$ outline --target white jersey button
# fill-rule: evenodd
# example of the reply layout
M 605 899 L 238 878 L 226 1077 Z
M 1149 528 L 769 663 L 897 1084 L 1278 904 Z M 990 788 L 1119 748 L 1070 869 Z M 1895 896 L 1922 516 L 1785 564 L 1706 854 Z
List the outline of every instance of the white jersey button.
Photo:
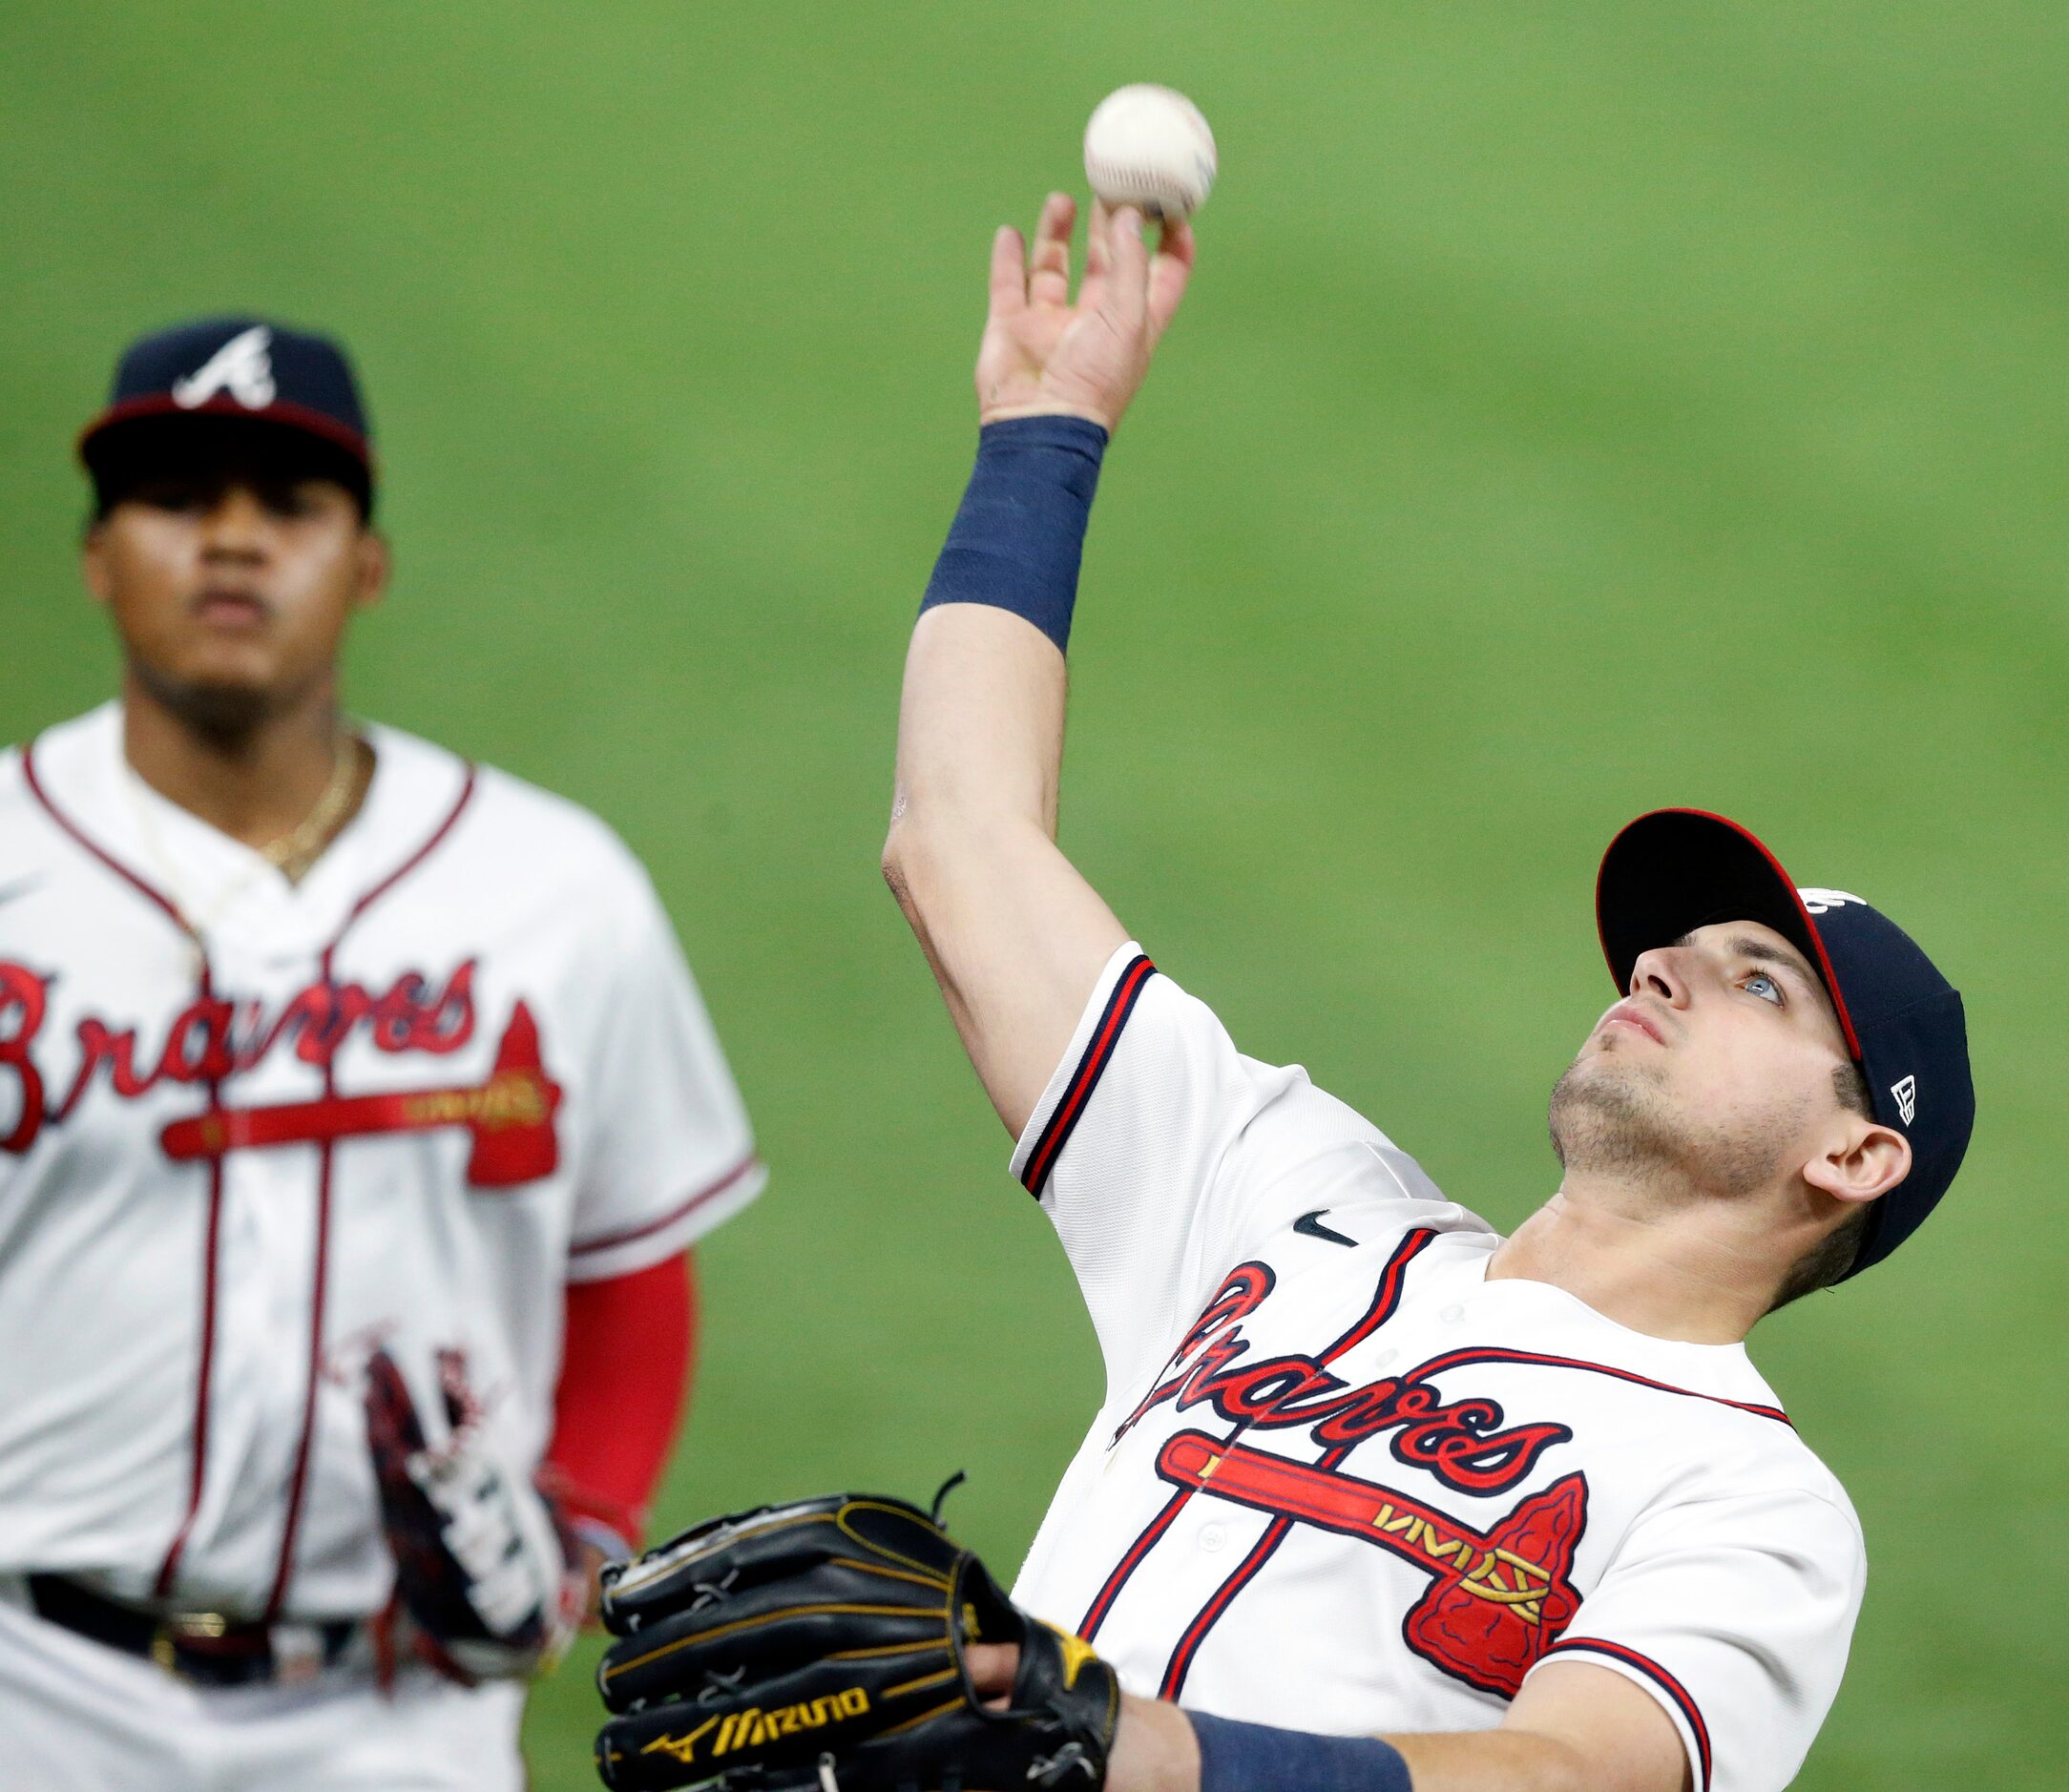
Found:
M 1200 1531 L 1198 1541 L 1202 1550 L 1209 1553 L 1218 1552 L 1225 1545 L 1226 1535 L 1223 1527 L 1219 1524 L 1208 1524 Z
M 1440 1309 L 1439 1318 L 1442 1323 L 1449 1324 L 1456 1323 L 1464 1318 L 1464 1305 L 1454 1302 Z

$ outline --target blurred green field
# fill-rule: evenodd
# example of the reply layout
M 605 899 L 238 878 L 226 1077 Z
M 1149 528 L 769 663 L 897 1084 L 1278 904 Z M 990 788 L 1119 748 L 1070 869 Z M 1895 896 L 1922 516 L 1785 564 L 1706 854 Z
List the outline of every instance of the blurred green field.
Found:
M 562 790 L 603 813 L 647 859 L 681 927 L 775 1168 L 767 1199 L 707 1244 L 704 1365 L 661 1522 L 847 1482 L 921 1493 L 963 1467 L 957 1524 L 1010 1569 L 1097 1400 L 1096 1353 L 1058 1250 L 1004 1169 L 1006 1152 L 877 871 L 901 647 L 973 436 L 968 387 L 989 230 L 1074 181 L 1083 115 L 1121 80 L 1162 78 L 1196 95 L 1223 153 L 1194 295 L 1108 468 L 1077 636 L 1065 842 L 1167 969 L 1215 1004 L 1250 1052 L 1304 1062 L 1496 1222 L 1514 1222 L 1553 1186 L 1543 1095 L 1605 996 L 1588 909 L 1596 855 L 1622 819 L 1664 801 L 1722 808 L 1757 825 L 1804 877 L 1870 892 L 1927 941 L 1967 992 L 1982 1113 L 1957 1198 L 1891 1264 L 1763 1328 L 1754 1352 L 1862 1511 L 1873 1575 L 1846 1688 L 1800 1785 L 1821 1789 L 2058 1786 L 2069 1745 L 2061 1201 L 2063 871 L 2069 833 L 2069 14 L 2057 0 L 1560 7 L 1127 5 L 44 5 L 0 0 L 0 737 L 18 739 L 101 698 L 115 661 L 71 565 L 83 494 L 67 448 L 129 334 L 185 314 L 250 306 L 342 332 L 371 385 L 401 576 L 353 650 L 355 705 Z M 529 1740 L 538 1792 L 589 1785 L 587 1653 L 536 1697 Z

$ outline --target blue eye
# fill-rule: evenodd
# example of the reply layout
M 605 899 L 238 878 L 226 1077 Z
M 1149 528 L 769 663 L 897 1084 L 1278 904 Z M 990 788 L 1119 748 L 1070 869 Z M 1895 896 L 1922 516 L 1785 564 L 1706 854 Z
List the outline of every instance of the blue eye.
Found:
M 1743 986 L 1765 1001 L 1768 1001 L 1778 1007 L 1785 1006 L 1785 996 L 1778 981 L 1765 972 L 1755 972 L 1745 978 Z M 1761 989 L 1755 986 L 1765 986 L 1765 993 Z

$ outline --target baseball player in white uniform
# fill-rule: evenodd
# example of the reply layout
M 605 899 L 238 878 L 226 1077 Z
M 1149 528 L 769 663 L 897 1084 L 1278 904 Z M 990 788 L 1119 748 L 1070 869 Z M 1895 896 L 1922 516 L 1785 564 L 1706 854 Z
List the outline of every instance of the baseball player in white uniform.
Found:
M 0 1777 L 27 1788 L 518 1787 L 522 1682 L 579 1620 L 595 1562 L 633 1543 L 679 1412 L 693 1324 L 687 1249 L 763 1185 L 745 1113 L 668 923 L 642 868 L 604 824 L 568 802 L 410 736 L 342 717 L 334 670 L 345 625 L 386 577 L 365 419 L 345 360 L 324 340 L 242 318 L 179 327 L 136 344 L 81 450 L 96 486 L 85 573 L 121 637 L 121 698 L 0 757 Z
M 1793 1778 L 1838 1688 L 1867 1569 L 1855 1513 L 1745 1354 L 1744 1336 L 1773 1306 L 1879 1261 L 1921 1221 L 1955 1174 L 1974 1115 L 1960 999 L 1911 940 L 1857 895 L 1797 886 L 1750 833 L 1716 816 L 1668 809 L 1632 823 L 1604 859 L 1597 913 L 1618 995 L 1557 1086 L 1549 1117 L 1563 1174 L 1556 1194 L 1508 1240 L 1447 1196 L 1380 1130 L 1289 1068 L 1245 1058 L 1208 1008 L 1161 973 L 1055 844 L 1068 630 L 1082 538 L 1104 449 L 1181 299 L 1194 253 L 1183 224 L 1149 248 L 1139 213 L 1095 211 L 1081 293 L 1069 296 L 1073 203 L 1052 197 L 1030 261 L 1017 232 L 998 234 L 977 380 L 983 427 L 976 469 L 916 626 L 907 670 L 887 874 L 926 950 L 977 1073 L 1016 1143 L 1013 1170 L 1055 1221 L 1104 1350 L 1107 1394 L 1024 1565 L 1014 1599 L 1111 1662 L 1126 1694 L 1104 1776 L 1122 1792 L 1587 1788 L 1594 1792 L 1765 1792 Z M 1004 1690 L 1011 1663 L 979 1669 L 979 1685 Z

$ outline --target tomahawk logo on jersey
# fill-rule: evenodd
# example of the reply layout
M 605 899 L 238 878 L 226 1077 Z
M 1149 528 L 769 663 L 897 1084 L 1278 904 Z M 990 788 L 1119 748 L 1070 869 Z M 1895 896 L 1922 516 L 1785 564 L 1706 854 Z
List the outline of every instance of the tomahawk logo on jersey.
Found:
M 642 870 L 605 827 L 573 805 L 390 729 L 367 729 L 377 766 L 362 809 L 300 884 L 147 788 L 123 761 L 119 711 L 110 705 L 0 758 L 0 1360 L 12 1365 L 0 1412 L 0 1570 L 93 1577 L 112 1595 L 253 1615 L 337 1618 L 378 1611 L 393 1578 L 367 1453 L 362 1381 L 369 1352 L 385 1347 L 430 1406 L 443 1362 L 465 1361 L 491 1447 L 520 1475 L 536 1464 L 551 1429 L 566 1282 L 622 1276 L 670 1257 L 753 1198 L 762 1182 L 743 1109 L 674 938 Z
M 1697 1792 L 1781 1785 L 1794 1774 L 1837 1690 L 1865 1577 L 1864 1544 L 1845 1492 L 1800 1439 L 1741 1346 L 1673 1343 L 1623 1328 L 1551 1284 L 1485 1274 L 1498 1239 L 1376 1129 L 1291 1069 L 1242 1057 L 1209 1009 L 1181 993 L 1131 944 L 1112 959 L 1014 1155 L 1014 1169 L 1051 1215 L 1080 1281 L 1107 1363 L 1107 1400 L 1059 1489 L 1014 1591 L 1019 1603 L 1094 1642 L 1132 1690 L 1237 1719 L 1346 1735 L 1487 1728 L 1540 1661 L 1573 1657 L 1621 1673 L 1656 1697 L 1682 1737 Z

